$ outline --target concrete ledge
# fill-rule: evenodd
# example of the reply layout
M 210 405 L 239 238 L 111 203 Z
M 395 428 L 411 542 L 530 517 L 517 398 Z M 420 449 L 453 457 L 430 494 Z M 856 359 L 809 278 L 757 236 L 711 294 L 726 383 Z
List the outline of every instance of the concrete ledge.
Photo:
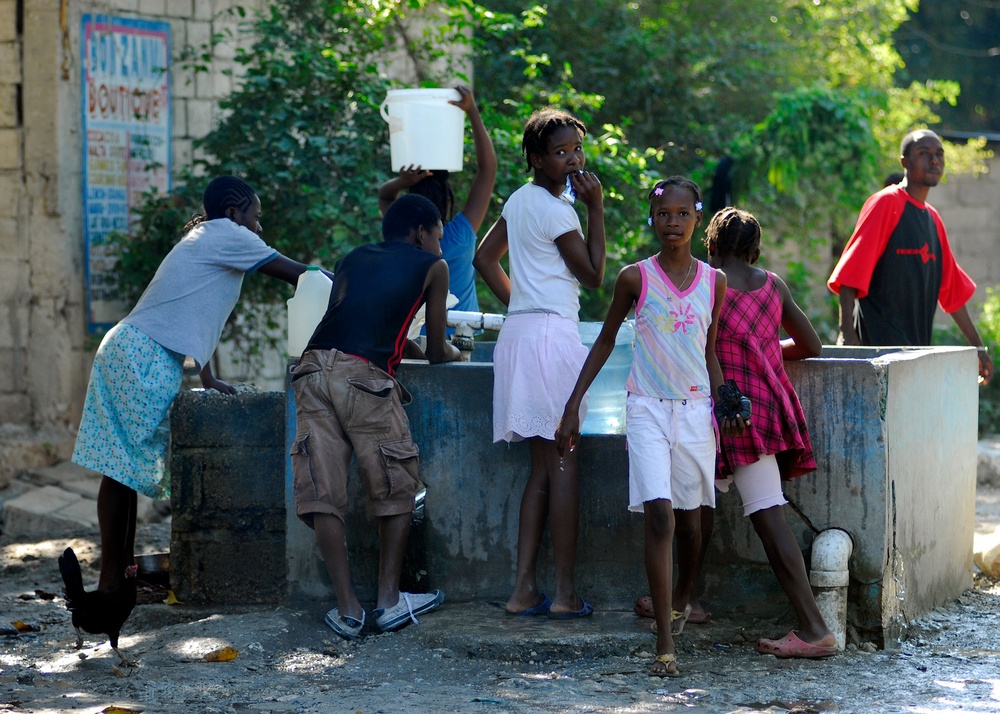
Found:
M 39 431 L 27 426 L 5 424 L 0 426 L 0 489 L 6 488 L 23 470 L 46 467 L 67 459 L 71 456 L 76 436 L 67 430 Z M 4 409 L 0 409 L 0 413 L 6 413 Z
M 207 448 L 250 447 L 269 447 L 284 448 L 284 433 L 280 426 L 284 421 L 284 410 L 282 401 L 275 401 L 269 393 L 252 391 L 241 385 L 236 399 L 212 390 L 193 390 L 182 393 L 187 407 L 171 418 L 171 437 L 174 448 L 203 447 Z

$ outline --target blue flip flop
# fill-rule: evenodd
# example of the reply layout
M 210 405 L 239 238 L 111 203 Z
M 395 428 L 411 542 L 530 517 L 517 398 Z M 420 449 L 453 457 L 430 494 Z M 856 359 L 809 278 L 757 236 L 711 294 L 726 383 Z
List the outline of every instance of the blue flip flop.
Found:
M 576 619 L 590 616 L 594 611 L 593 606 L 582 598 L 580 598 L 582 606 L 579 610 L 559 613 L 548 612 L 549 619 Z
M 541 593 L 543 600 L 538 604 L 515 613 L 508 612 L 507 614 L 518 616 L 535 616 L 548 615 L 551 607 L 553 603 L 552 599 L 543 593 Z

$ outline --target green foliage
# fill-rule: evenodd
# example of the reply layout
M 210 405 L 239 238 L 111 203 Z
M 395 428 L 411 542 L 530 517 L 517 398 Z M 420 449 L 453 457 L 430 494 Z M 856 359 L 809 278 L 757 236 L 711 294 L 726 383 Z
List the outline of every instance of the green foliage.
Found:
M 994 361 L 1000 352 L 1000 288 L 986 288 L 987 295 L 976 327 Z M 980 390 L 979 430 L 980 436 L 1000 434 L 1000 375 L 996 371 L 991 382 Z
M 774 109 L 749 137 L 751 152 L 747 157 L 779 194 L 786 196 L 793 194 L 801 201 L 800 190 L 804 183 L 814 192 L 822 193 L 831 202 L 841 205 L 852 203 L 858 195 L 865 195 L 876 182 L 876 169 L 881 151 L 873 136 L 867 113 L 867 104 L 859 97 L 837 92 L 819 85 L 776 96 Z
M 952 0 L 921 0 L 919 7 L 896 31 L 893 37 L 907 66 L 900 72 L 906 83 L 910 78 L 924 80 L 928 78 L 962 80 L 962 91 L 959 97 L 941 108 L 942 126 L 951 130 L 992 132 L 1000 125 L 1000 77 L 996 47 L 1000 31 L 1000 4 L 994 2 L 956 3 Z
M 376 192 L 389 164 L 387 130 L 378 108 L 391 84 L 380 72 L 378 63 L 400 37 L 396 23 L 406 11 L 419 12 L 423 2 L 372 3 L 335 0 L 281 0 L 240 25 L 239 35 L 244 45 L 236 50 L 237 82 L 235 91 L 221 102 L 223 117 L 208 135 L 195 143 L 196 161 L 179 172 L 173 197 L 152 195 L 139 207 L 128 240 L 121 241 L 123 256 L 117 272 L 123 289 L 131 292 L 148 281 L 189 217 L 188 211 L 200 203 L 200 193 L 211 177 L 228 173 L 243 177 L 261 196 L 265 240 L 283 254 L 302 262 L 315 262 L 329 267 L 354 246 L 381 238 Z M 259 354 L 262 341 L 276 343 L 276 315 L 291 291 L 282 282 L 251 275 L 245 282 L 240 308 L 228 322 L 222 338 L 243 344 L 243 357 Z M 210 72 L 214 45 L 192 49 L 186 57 L 187 67 L 197 72 Z M 419 37 L 409 49 L 414 57 L 422 59 Z M 245 16 L 242 8 L 230 11 Z
M 149 196 L 128 239 L 123 241 L 119 274 L 126 292 L 144 285 L 179 232 L 208 177 L 228 171 L 246 178 L 258 191 L 264 207 L 265 240 L 290 258 L 331 267 L 351 247 L 379 238 L 376 189 L 389 175 L 388 133 L 377 109 L 391 85 L 381 64 L 388 55 L 408 64 L 423 87 L 465 82 L 465 59 L 475 63 L 476 95 L 499 158 L 496 198 L 485 225 L 496 219 L 503 200 L 528 178 L 519 146 L 524 122 L 533 110 L 552 104 L 576 113 L 588 126 L 587 164 L 604 186 L 609 257 L 604 287 L 582 293 L 582 318 L 602 319 L 618 269 L 655 251 L 645 224 L 647 190 L 655 179 L 678 172 L 695 179 L 709 195 L 715 163 L 726 154 L 737 159 L 735 202 L 757 214 L 765 230 L 765 262 L 808 295 L 796 295 L 821 329 L 833 321 L 833 302 L 821 284 L 847 236 L 862 202 L 897 164 L 899 139 L 910 129 L 935 122 L 934 105 L 955 101 L 956 83 L 928 81 L 897 88 L 894 78 L 902 63 L 891 42 L 893 32 L 915 6 L 915 0 L 749 0 L 740 4 L 722 0 L 639 0 L 635 2 L 551 0 L 541 7 L 518 0 L 437 0 L 276 0 L 241 26 L 236 90 L 222 102 L 223 119 L 196 147 L 196 162 L 180 172 L 174 197 Z M 254 352 L 290 291 L 277 281 L 251 277 L 224 338 L 240 338 Z M 982 167 L 982 143 L 948 148 L 950 171 Z M 213 46 L 192 49 L 186 61 L 194 70 L 211 71 Z M 460 203 L 467 194 L 472 171 L 466 170 L 451 179 Z M 481 302 L 485 310 L 501 310 L 489 291 L 480 285 Z M 410 22 L 415 17 L 436 19 L 421 26 Z

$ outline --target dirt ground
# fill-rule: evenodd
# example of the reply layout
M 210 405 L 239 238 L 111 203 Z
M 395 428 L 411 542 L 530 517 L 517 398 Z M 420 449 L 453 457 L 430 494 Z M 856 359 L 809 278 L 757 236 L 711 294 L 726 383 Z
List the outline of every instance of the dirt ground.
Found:
M 770 712 L 1000 712 L 1000 582 L 982 577 L 958 600 L 909 625 L 907 638 L 896 651 L 878 650 L 866 642 L 826 661 L 780 660 L 755 654 L 752 644 L 759 636 L 778 636 L 789 629 L 788 614 L 780 621 L 744 621 L 717 611 L 707 625 L 690 625 L 678 639 L 680 678 L 660 680 L 647 676 L 654 641 L 647 622 L 628 612 L 597 612 L 593 618 L 570 623 L 508 617 L 492 604 L 447 604 L 399 633 L 367 636 L 349 644 L 337 638 L 321 621 L 328 604 L 314 602 L 242 609 L 199 608 L 161 603 L 164 590 L 147 589 L 122 634 L 121 649 L 139 666 L 120 670 L 106 641 L 90 635 L 78 652 L 55 559 L 70 544 L 83 560 L 88 589 L 98 574 L 85 563 L 97 557 L 96 532 L 72 539 L 13 542 L 0 536 L 0 712 L 361 712 L 652 712 L 687 711 L 729 713 Z M 1000 526 L 1000 490 L 981 489 L 977 503 L 977 530 L 984 534 Z M 140 552 L 162 552 L 169 545 L 169 525 L 143 527 L 138 538 Z M 238 652 L 232 661 L 206 662 L 203 655 L 229 645 Z M 27 631 L 16 633 L 9 625 L 19 620 Z

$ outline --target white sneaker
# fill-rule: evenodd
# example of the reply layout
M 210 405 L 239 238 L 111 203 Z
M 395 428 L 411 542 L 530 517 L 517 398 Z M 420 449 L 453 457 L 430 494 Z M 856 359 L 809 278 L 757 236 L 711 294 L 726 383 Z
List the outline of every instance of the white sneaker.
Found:
M 376 623 L 381 632 L 394 631 L 400 629 L 411 622 L 418 623 L 417 616 L 433 610 L 440 606 L 444 600 L 444 595 L 439 589 L 430 593 L 418 594 L 400 592 L 397 604 L 389 608 L 381 608 L 373 610 L 373 614 L 376 618 Z
M 324 619 L 325 623 L 337 634 L 344 639 L 349 641 L 358 637 L 364 626 L 365 620 L 365 611 L 362 609 L 362 616 L 360 620 L 344 615 L 339 615 L 339 608 L 332 608 L 326 615 Z

